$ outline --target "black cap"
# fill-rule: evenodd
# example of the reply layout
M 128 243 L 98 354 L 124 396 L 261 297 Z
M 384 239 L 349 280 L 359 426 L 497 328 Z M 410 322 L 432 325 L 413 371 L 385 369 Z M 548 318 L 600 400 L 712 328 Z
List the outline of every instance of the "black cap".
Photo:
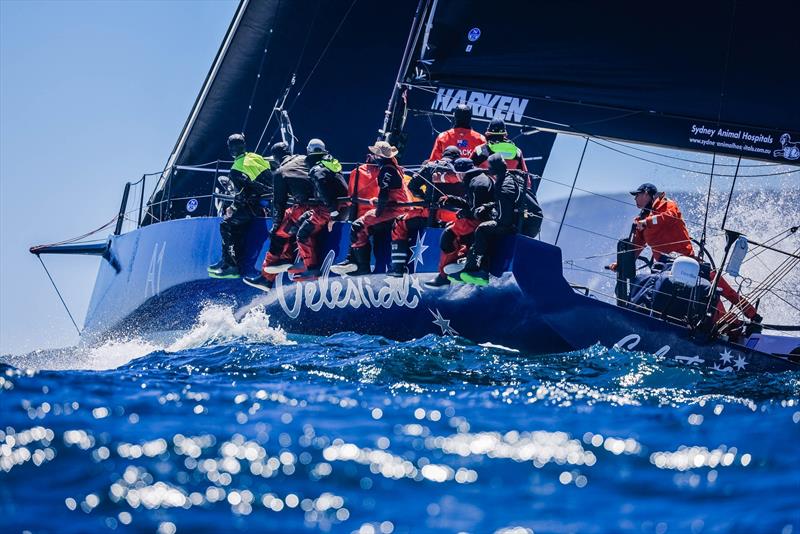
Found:
M 290 155 L 289 145 L 285 142 L 281 141 L 276 143 L 272 145 L 271 150 L 271 154 L 274 159 L 279 162 L 286 156 Z
M 239 133 L 235 133 L 235 134 L 230 135 L 227 140 L 227 144 L 230 145 L 234 145 L 239 144 L 244 145 L 245 143 L 245 138 L 243 134 Z
M 442 153 L 442 158 L 445 159 L 454 160 L 460 157 L 460 150 L 455 146 L 451 145 L 446 147 Z
M 454 163 L 454 168 L 456 172 L 466 172 L 474 168 L 474 164 L 471 159 L 467 158 L 457 158 Z
M 657 195 L 658 191 L 657 187 L 651 183 L 642 183 L 636 190 L 630 191 L 630 194 L 634 196 L 642 192 L 645 192 L 652 196 Z
M 491 119 L 491 121 L 486 131 L 487 134 L 501 135 L 505 135 L 507 134 L 505 122 L 501 119 L 497 118 Z
M 472 116 L 472 111 L 471 107 L 466 104 L 461 103 L 457 105 L 454 111 L 454 122 L 457 127 L 469 127 Z
M 507 170 L 507 165 L 501 154 L 497 153 L 493 153 L 487 160 L 489 166 L 488 170 L 490 174 L 497 175 L 504 175 Z

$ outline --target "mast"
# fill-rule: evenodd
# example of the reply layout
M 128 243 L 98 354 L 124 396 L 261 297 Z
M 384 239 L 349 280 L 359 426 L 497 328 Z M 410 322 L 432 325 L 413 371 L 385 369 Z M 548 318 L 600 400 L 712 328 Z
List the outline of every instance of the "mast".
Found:
M 424 14 L 427 10 L 429 0 L 420 0 L 416 10 L 395 82 L 385 113 L 383 125 L 379 132 L 384 139 L 398 147 L 401 153 L 405 140 L 402 132 L 405 120 L 405 102 L 403 102 L 402 113 L 400 113 L 400 98 L 401 84 L 408 70 L 414 50 L 423 26 Z

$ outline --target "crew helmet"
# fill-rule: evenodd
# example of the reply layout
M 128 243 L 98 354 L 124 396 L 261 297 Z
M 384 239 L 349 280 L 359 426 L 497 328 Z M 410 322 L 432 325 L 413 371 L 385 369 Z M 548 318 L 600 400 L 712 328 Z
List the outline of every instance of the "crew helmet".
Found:
M 486 135 L 494 136 L 507 135 L 506 126 L 504 120 L 497 118 L 493 118 L 486 130 Z
M 328 154 L 325 144 L 322 140 L 317 138 L 312 138 L 309 142 L 306 148 L 306 155 L 323 154 Z

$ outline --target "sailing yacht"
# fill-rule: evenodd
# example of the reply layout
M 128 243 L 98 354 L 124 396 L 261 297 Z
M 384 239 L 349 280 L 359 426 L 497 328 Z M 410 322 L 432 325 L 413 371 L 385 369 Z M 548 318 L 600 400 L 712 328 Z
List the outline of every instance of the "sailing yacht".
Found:
M 797 47 L 795 25 L 800 6 L 789 2 L 778 11 L 732 0 L 659 6 L 637 2 L 593 3 L 511 2 L 496 7 L 476 2 L 448 0 L 384 3 L 350 0 L 242 0 L 183 128 L 161 171 L 126 186 L 113 234 L 101 242 L 78 241 L 31 248 L 34 254 L 95 254 L 103 256 L 82 335 L 85 341 L 120 335 L 149 335 L 189 328 L 207 302 L 229 302 L 241 314 L 262 306 L 276 323 L 293 333 L 325 335 L 345 330 L 409 340 L 430 334 L 463 336 L 478 343 L 489 342 L 532 353 L 564 352 L 599 344 L 656 353 L 672 364 L 732 373 L 798 369 L 800 338 L 781 335 L 797 326 L 770 323 L 769 310 L 760 310 L 766 322 L 743 339 L 730 339 L 704 314 L 676 317 L 630 305 L 627 293 L 631 274 L 617 278 L 611 297 L 571 283 L 564 277 L 564 260 L 557 244 L 513 235 L 499 243 L 492 255 L 492 281 L 487 287 L 455 286 L 431 290 L 422 284 L 435 276 L 441 228 L 429 227 L 414 238 L 408 275 L 398 279 L 385 276 L 390 244 L 376 242 L 373 275 L 334 277 L 329 267 L 345 257 L 350 223 L 337 223 L 325 238 L 326 259 L 318 281 L 295 282 L 284 275 L 267 295 L 236 281 L 208 279 L 206 267 L 219 259 L 219 178 L 229 170 L 224 141 L 230 133 L 244 132 L 252 151 L 266 154 L 273 142 L 322 137 L 338 158 L 352 167 L 363 161 L 367 146 L 380 137 L 401 149 L 402 162 L 412 165 L 425 159 L 436 132 L 460 102 L 469 105 L 478 124 L 502 117 L 525 152 L 531 173 L 542 176 L 556 136 L 572 136 L 584 143 L 578 173 L 588 146 L 603 145 L 640 159 L 651 159 L 648 148 L 666 147 L 713 156 L 707 179 L 723 176 L 732 181 L 731 197 L 739 180 L 769 175 L 800 177 L 795 140 L 800 140 L 800 114 L 793 102 L 800 73 L 783 55 Z M 780 255 L 774 274 L 752 287 L 752 296 L 766 295 L 800 265 L 800 251 L 747 238 L 747 229 L 727 227 L 725 217 L 719 229 L 731 237 L 723 255 L 711 256 L 702 235 L 695 252 L 721 272 L 728 266 L 736 242 Z M 255 274 L 267 248 L 269 217 L 251 225 L 240 269 Z M 798 226 L 783 220 L 779 235 L 794 235 Z M 678 157 L 666 165 L 680 169 L 686 164 Z M 736 161 L 717 165 L 717 158 Z M 131 217 L 135 228 L 123 228 Z

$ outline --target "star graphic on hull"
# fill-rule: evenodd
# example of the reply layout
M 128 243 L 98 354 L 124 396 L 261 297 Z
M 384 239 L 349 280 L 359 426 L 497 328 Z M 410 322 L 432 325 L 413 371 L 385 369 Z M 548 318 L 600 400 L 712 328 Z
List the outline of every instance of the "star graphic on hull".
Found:
M 442 332 L 442 335 L 450 335 L 457 336 L 458 332 L 453 329 L 450 325 L 450 320 L 444 319 L 438 309 L 434 312 L 433 310 L 429 309 L 432 314 L 434 318 L 433 324 L 434 324 L 441 328 Z
M 726 348 L 720 353 L 720 359 L 723 363 L 728 364 L 730 363 L 733 357 L 733 354 Z
M 734 367 L 735 367 L 737 371 L 740 370 L 744 369 L 747 364 L 748 366 L 748 363 L 744 357 L 740 355 L 736 360 L 734 363 Z
M 413 264 L 416 271 L 418 265 L 424 264 L 423 259 L 423 253 L 430 247 L 424 244 L 425 234 L 418 233 L 416 242 L 414 246 L 410 247 L 412 254 L 410 259 L 408 263 Z

